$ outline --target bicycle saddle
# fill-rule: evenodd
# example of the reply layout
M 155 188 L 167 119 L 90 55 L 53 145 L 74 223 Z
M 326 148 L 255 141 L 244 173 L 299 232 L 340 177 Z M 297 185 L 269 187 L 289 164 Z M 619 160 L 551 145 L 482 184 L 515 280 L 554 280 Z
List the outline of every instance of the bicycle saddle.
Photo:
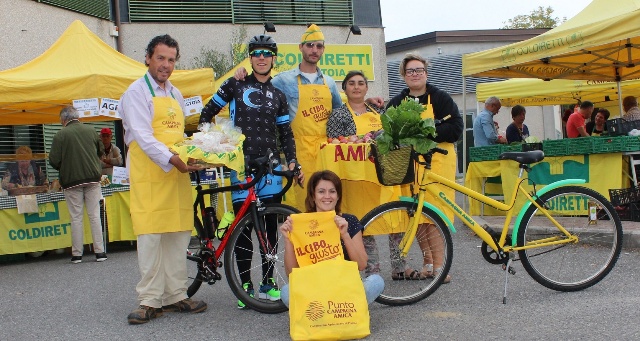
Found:
M 544 152 L 539 150 L 523 152 L 505 152 L 499 155 L 499 160 L 512 160 L 517 162 L 520 164 L 528 164 L 538 162 L 544 159 Z

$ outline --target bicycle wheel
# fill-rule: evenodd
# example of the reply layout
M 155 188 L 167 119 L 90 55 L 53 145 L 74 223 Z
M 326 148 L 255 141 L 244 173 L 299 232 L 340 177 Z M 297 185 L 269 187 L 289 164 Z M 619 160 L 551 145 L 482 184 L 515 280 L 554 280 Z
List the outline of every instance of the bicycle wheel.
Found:
M 385 287 L 383 293 L 375 300 L 383 304 L 395 306 L 413 304 L 427 297 L 437 290 L 448 273 L 452 262 L 453 248 L 451 236 L 448 228 L 439 216 L 431 209 L 423 207 L 422 214 L 418 217 L 420 226 L 415 238 L 411 243 L 409 252 L 406 257 L 401 257 L 397 246 L 411 222 L 411 218 L 415 216 L 416 205 L 408 202 L 397 201 L 380 205 L 365 215 L 362 220 L 365 229 L 363 238 L 369 259 L 364 275 L 379 273 L 385 280 Z M 441 270 L 433 273 L 433 276 L 404 276 L 406 270 L 416 269 L 420 271 L 423 267 L 423 254 L 432 256 L 436 267 L 441 266 Z
M 618 215 L 610 202 L 600 194 L 590 189 L 577 186 L 567 186 L 554 189 L 540 197 L 541 206 L 570 233 L 578 238 L 577 242 L 529 249 L 519 251 L 520 258 L 525 269 L 534 280 L 548 288 L 560 291 L 575 291 L 587 288 L 601 281 L 613 268 L 621 251 L 622 241 L 622 227 Z M 532 245 L 536 240 L 551 238 L 562 239 L 566 237 L 532 204 L 524 214 L 517 235 L 517 246 Z
M 228 241 L 224 254 L 224 268 L 228 283 L 237 298 L 249 307 L 263 313 L 278 313 L 286 311 L 287 307 L 279 300 L 271 300 L 269 295 L 260 292 L 261 283 L 267 283 L 270 277 L 280 286 L 288 282 L 288 277 L 285 271 L 284 262 L 284 247 L 278 247 L 278 241 L 282 238 L 277 228 L 291 214 L 300 213 L 296 208 L 282 204 L 268 204 L 260 216 L 267 220 L 272 219 L 277 222 L 277 226 L 267 226 L 267 239 L 276 241 L 274 251 L 265 257 L 265 262 L 262 258 L 260 244 L 255 229 L 247 236 L 245 227 L 253 223 L 249 214 L 245 215 L 234 229 Z M 253 296 L 244 290 L 242 277 L 249 277 L 254 291 Z M 240 273 L 239 263 L 244 268 L 250 270 Z M 246 246 L 251 244 L 252 248 Z M 266 269 L 267 273 L 263 274 Z

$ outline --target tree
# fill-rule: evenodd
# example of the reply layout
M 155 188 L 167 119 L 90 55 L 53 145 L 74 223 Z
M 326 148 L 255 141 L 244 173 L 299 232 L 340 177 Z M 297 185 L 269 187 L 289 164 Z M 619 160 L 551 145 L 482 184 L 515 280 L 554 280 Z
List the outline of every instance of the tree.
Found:
M 216 50 L 210 49 L 204 46 L 202 47 L 199 55 L 194 58 L 190 68 L 213 68 L 215 77 L 222 76 L 247 57 L 248 49 L 246 42 L 247 31 L 246 26 L 242 25 L 235 30 L 234 31 L 231 40 L 232 49 L 230 54 Z
M 553 9 L 550 7 L 544 8 L 540 6 L 536 9 L 531 11 L 529 15 L 518 15 L 504 23 L 503 29 L 522 29 L 545 28 L 553 28 L 566 21 L 566 17 L 561 19 L 557 17 L 552 17 Z

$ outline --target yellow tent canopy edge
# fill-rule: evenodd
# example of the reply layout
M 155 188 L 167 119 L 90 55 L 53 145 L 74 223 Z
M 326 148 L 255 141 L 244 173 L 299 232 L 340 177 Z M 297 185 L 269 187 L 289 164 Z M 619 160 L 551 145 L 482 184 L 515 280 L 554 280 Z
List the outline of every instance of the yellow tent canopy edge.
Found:
M 73 100 L 89 98 L 105 98 L 118 99 L 131 83 L 145 74 L 147 67 L 115 50 L 87 28 L 81 21 L 76 20 L 65 30 L 55 43 L 41 55 L 26 63 L 14 68 L 0 71 L 0 125 L 38 124 L 59 123 L 59 111 L 63 106 L 71 105 Z M 208 97 L 213 93 L 214 85 L 213 69 L 204 69 L 191 70 L 175 70 L 170 80 L 182 93 L 185 98 L 197 95 Z M 113 120 L 109 116 L 92 117 L 86 120 Z

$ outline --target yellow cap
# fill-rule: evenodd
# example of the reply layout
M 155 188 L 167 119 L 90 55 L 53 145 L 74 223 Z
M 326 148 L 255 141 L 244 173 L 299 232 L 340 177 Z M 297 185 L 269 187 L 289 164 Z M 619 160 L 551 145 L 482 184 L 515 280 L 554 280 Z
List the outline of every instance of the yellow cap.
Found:
M 325 40 L 324 36 L 322 32 L 318 26 L 314 24 L 311 24 L 304 33 L 301 38 L 301 43 L 303 43 L 315 41 L 323 41 Z

